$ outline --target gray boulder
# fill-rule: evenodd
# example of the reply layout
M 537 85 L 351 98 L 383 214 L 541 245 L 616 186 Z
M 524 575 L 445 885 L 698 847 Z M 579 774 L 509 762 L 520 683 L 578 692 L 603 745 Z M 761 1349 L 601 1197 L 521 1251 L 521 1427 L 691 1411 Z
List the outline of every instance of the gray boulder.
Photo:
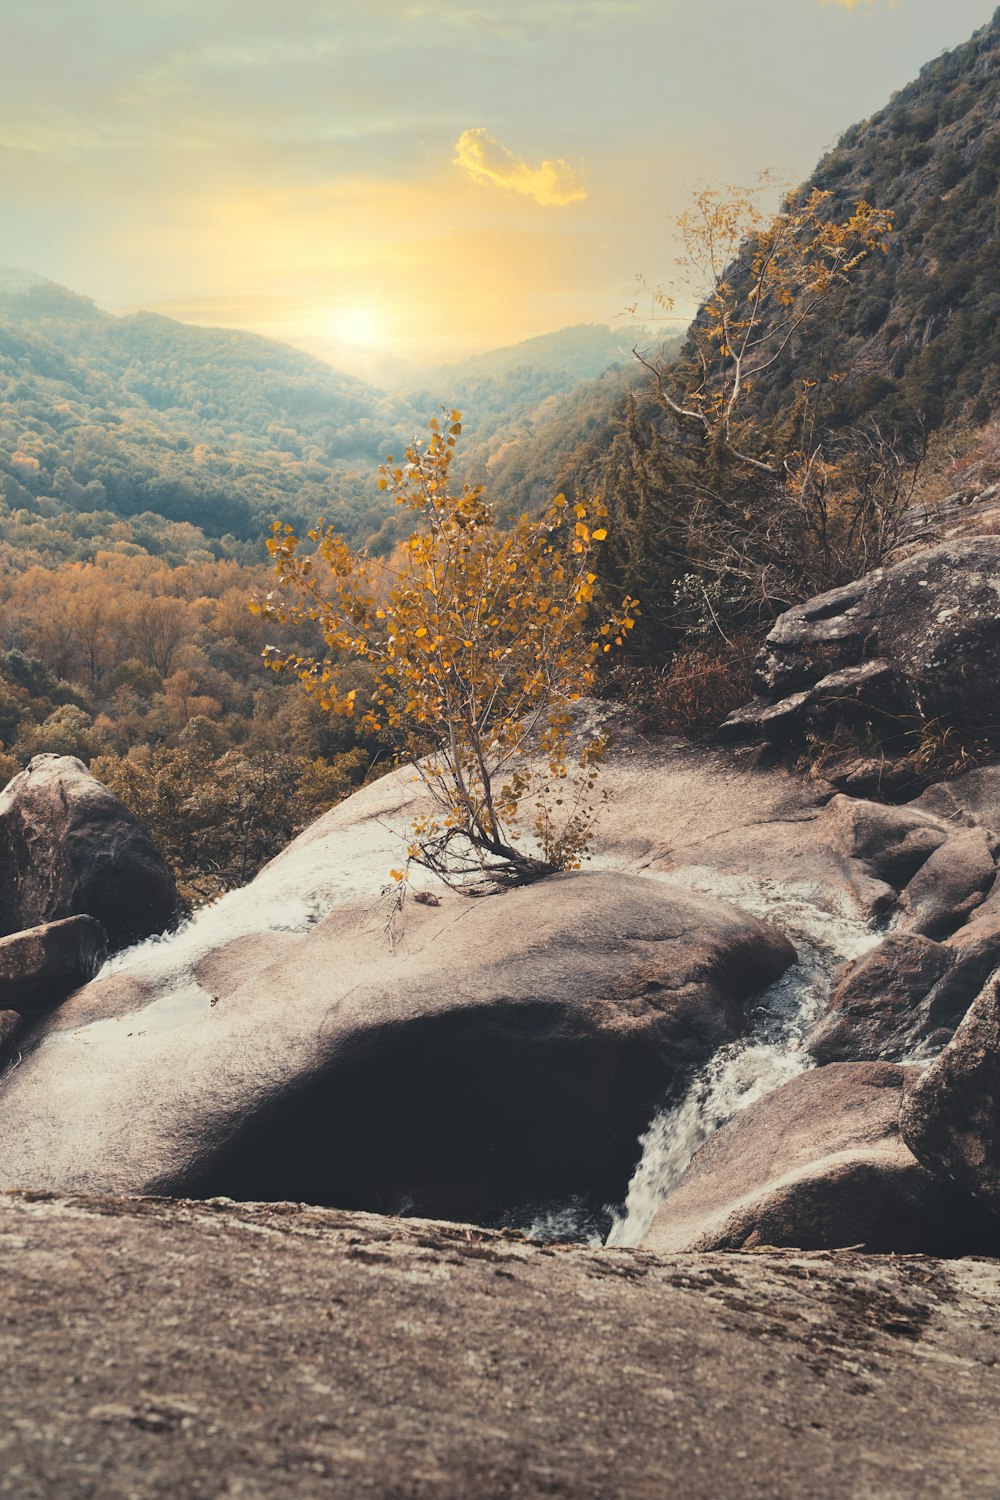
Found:
M 874 914 L 892 911 L 901 930 L 935 938 L 945 938 L 964 926 L 971 915 L 986 902 L 996 880 L 995 856 L 1000 841 L 990 828 L 976 825 L 971 815 L 958 818 L 945 805 L 940 813 L 931 810 L 933 803 L 894 806 L 838 795 L 831 798 L 826 810 L 830 834 L 852 863 Z
M 946 936 L 962 925 L 976 908 L 982 905 L 996 878 L 995 854 L 998 841 L 984 828 L 970 828 L 956 833 L 932 853 L 907 885 L 900 901 L 901 924 L 906 930 L 932 937 Z
M 6 1081 L 0 1119 L 0 1185 L 285 1199 L 386 1210 L 410 1209 L 490 1222 L 534 1202 L 580 1195 L 597 1206 L 622 1196 L 638 1152 L 637 1138 L 662 1098 L 723 1042 L 745 1029 L 745 1002 L 792 963 L 795 951 L 774 929 L 718 901 L 634 876 L 589 873 L 560 876 L 502 895 L 473 901 L 445 891 L 439 906 L 407 905 L 394 949 L 381 928 L 365 933 L 366 903 L 342 906 L 304 935 L 271 932 L 220 944 L 201 958 L 187 981 L 168 963 L 154 983 L 139 970 L 113 975 L 83 989 L 25 1039 L 23 1063 Z
M 38 926 L 0 939 L 0 1002 L 22 1012 L 49 1008 L 70 993 L 94 978 L 107 954 L 107 938 L 102 925 L 90 916 L 76 916 Z
M 927 788 L 916 800 L 909 804 L 910 809 L 944 820 L 957 827 L 979 826 L 987 829 L 996 836 L 1000 836 L 1000 763 L 980 766 Z
M 948 840 L 950 831 L 940 820 L 926 812 L 838 795 L 827 804 L 831 831 L 839 839 L 849 857 L 864 869 L 868 876 L 898 893 L 906 887 L 927 860 Z
M 901 715 L 929 722 L 937 720 L 974 734 L 985 726 L 1000 677 L 1000 614 L 995 584 L 1000 568 L 1000 536 L 984 535 L 927 548 L 892 566 L 876 569 L 854 583 L 814 598 L 782 614 L 767 638 L 756 668 L 761 699 L 732 714 L 722 729 L 729 738 L 800 739 L 809 729 L 828 730 L 838 723 L 872 723 L 892 734 Z
M 143 824 L 75 758 L 48 754 L 38 756 L 0 793 L 0 932 L 11 933 L 76 915 L 91 915 L 103 925 L 112 951 L 174 927 L 185 911 L 173 878 Z
M 986 983 L 943 1053 L 908 1087 L 900 1118 L 903 1137 L 912 1152 L 929 1169 L 953 1181 L 1000 1214 L 1000 970 Z
M 916 934 L 895 932 L 858 960 L 851 961 L 837 974 L 826 1008 L 807 1038 L 806 1046 L 818 1062 L 902 1061 L 919 1052 L 938 1050 L 950 1037 L 1000 958 L 1000 944 L 989 942 L 970 943 L 961 948 L 937 942 Z
M 948 1183 L 921 1166 L 900 1138 L 898 1118 L 906 1070 L 885 1063 L 835 1064 L 801 1075 L 739 1114 L 706 1143 L 660 1209 L 643 1244 L 658 1253 L 774 1245 L 813 1250 L 852 1246 L 871 1252 L 957 1254 L 1000 1248 L 1000 1223 Z

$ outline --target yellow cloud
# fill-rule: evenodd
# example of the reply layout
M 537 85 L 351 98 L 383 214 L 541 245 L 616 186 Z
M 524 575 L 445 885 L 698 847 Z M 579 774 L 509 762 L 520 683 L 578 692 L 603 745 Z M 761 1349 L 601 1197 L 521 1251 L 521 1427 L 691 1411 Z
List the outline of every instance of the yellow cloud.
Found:
M 543 160 L 538 167 L 533 167 L 502 145 L 483 128 L 465 130 L 454 145 L 457 153 L 454 163 L 476 182 L 499 186 L 523 194 L 546 206 L 562 206 L 585 199 L 587 195 L 581 173 L 573 169 L 565 159 Z

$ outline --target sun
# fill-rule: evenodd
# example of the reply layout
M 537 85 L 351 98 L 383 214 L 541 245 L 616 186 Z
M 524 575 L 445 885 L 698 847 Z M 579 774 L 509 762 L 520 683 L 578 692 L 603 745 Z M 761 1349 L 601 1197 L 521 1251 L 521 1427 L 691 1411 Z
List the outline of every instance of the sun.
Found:
M 354 304 L 337 309 L 330 317 L 330 332 L 334 337 L 342 342 L 363 347 L 374 347 L 384 342 L 383 320 L 372 307 Z

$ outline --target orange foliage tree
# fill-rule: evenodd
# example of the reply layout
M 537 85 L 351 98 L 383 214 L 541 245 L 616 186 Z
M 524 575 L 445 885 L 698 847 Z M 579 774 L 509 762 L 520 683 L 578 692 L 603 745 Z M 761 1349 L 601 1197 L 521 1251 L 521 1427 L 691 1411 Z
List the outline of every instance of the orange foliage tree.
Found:
M 574 736 L 575 705 L 593 688 L 599 660 L 631 630 L 637 605 L 630 597 L 596 617 L 594 554 L 607 535 L 602 503 L 569 505 L 561 494 L 537 522 L 524 516 L 503 529 L 479 486 L 452 487 L 449 472 L 461 426 L 458 411 L 442 423 L 432 420 L 429 441 L 412 443 L 401 465 L 389 460 L 378 483 L 416 518 L 416 528 L 389 564 L 350 549 L 343 537 L 320 523 L 307 534 L 308 552 L 290 527 L 276 523 L 269 544 L 278 586 L 252 606 L 271 620 L 318 622 L 331 655 L 322 660 L 268 648 L 264 658 L 274 670 L 294 672 L 309 693 L 334 714 L 354 715 L 357 691 L 338 687 L 338 659 L 360 658 L 371 673 L 371 702 L 362 723 L 390 740 L 399 760 L 413 763 L 434 810 L 414 823 L 407 858 L 452 881 L 486 876 L 491 883 L 529 880 L 555 869 L 576 868 L 584 854 L 595 807 L 592 794 L 605 740 L 597 733 Z M 518 846 L 529 826 L 537 853 Z
M 642 360 L 654 373 L 661 402 L 674 416 L 693 422 L 745 464 L 770 472 L 778 471 L 768 459 L 745 451 L 739 429 L 742 404 L 759 378 L 780 360 L 794 337 L 816 314 L 837 288 L 847 284 L 872 252 L 886 253 L 894 215 L 858 200 L 850 216 L 839 222 L 829 216 L 830 192 L 814 189 L 799 203 L 790 194 L 779 213 L 768 214 L 759 201 L 770 180 L 765 173 L 755 190 L 705 188 L 695 194 L 691 208 L 676 220 L 682 247 L 679 268 L 683 279 L 703 298 L 701 312 L 688 333 L 695 377 L 684 392 L 672 390 L 663 369 Z M 654 307 L 667 314 L 674 299 L 657 287 L 653 293 Z

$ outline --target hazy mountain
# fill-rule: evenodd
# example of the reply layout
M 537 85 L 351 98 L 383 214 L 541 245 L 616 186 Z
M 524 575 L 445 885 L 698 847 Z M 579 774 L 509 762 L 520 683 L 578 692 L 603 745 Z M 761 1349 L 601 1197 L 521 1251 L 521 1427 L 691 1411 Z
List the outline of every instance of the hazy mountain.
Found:
M 241 332 L 188 326 L 146 312 L 116 319 L 91 301 L 39 277 L 0 272 L 0 490 L 9 505 L 24 505 L 41 496 L 63 501 L 72 509 L 108 508 L 124 516 L 146 511 L 197 524 L 210 536 L 256 537 L 275 514 L 302 520 L 329 513 L 356 534 L 377 524 L 383 511 L 369 482 L 376 464 L 424 423 L 424 414 L 283 344 Z
M 648 343 L 648 329 L 630 325 L 614 329 L 599 324 L 580 324 L 432 369 L 400 386 L 409 401 L 424 409 L 447 401 L 463 410 L 463 417 L 475 427 L 492 415 L 515 416 L 602 374 L 611 367 L 631 360 L 631 351 L 637 342 Z
M 307 524 L 322 514 L 359 541 L 377 532 L 389 516 L 384 544 L 395 535 L 395 511 L 375 489 L 375 470 L 390 452 L 398 453 L 442 403 L 475 406 L 468 412 L 471 448 L 485 423 L 492 432 L 620 356 L 621 341 L 604 328 L 570 329 L 434 373 L 429 386 L 408 396 L 383 392 L 287 345 L 244 332 L 193 326 L 148 313 L 114 318 L 88 299 L 29 272 L 0 269 L 0 498 L 9 510 L 54 507 L 69 513 L 106 513 L 126 517 L 145 513 L 195 525 L 209 538 L 255 539 L 275 517 Z
M 645 387 L 645 372 L 631 351 L 640 338 L 644 356 L 670 363 L 678 354 L 684 334 L 672 334 L 652 345 L 646 328 L 623 330 L 626 351 L 603 373 L 550 396 L 532 407 L 479 422 L 465 456 L 466 469 L 485 481 L 500 510 L 510 514 L 536 510 L 561 489 L 570 492 L 593 490 L 592 472 L 606 454 L 621 425 L 625 397 L 635 386 Z

